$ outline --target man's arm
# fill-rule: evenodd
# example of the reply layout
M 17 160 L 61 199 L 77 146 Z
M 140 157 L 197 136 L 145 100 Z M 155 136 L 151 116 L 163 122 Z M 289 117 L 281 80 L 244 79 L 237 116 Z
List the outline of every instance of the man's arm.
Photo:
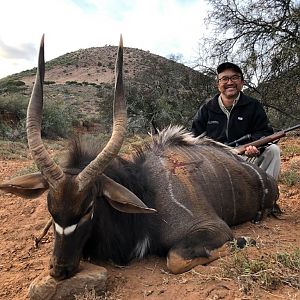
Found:
M 198 136 L 207 131 L 208 112 L 205 104 L 203 104 L 199 109 L 194 117 L 191 130 L 194 136 Z
M 255 115 L 253 119 L 252 125 L 251 136 L 252 140 L 254 141 L 266 136 L 270 135 L 274 133 L 274 131 L 270 124 L 269 120 L 265 111 L 262 105 L 257 101 L 255 111 Z

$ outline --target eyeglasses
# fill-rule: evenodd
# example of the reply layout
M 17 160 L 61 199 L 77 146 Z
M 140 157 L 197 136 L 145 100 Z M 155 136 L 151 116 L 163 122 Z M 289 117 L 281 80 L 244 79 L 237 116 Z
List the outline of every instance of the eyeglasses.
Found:
M 230 79 L 232 82 L 236 82 L 240 80 L 241 78 L 242 77 L 238 75 L 234 75 L 230 77 L 226 76 L 223 77 L 217 80 L 221 83 L 227 83 Z

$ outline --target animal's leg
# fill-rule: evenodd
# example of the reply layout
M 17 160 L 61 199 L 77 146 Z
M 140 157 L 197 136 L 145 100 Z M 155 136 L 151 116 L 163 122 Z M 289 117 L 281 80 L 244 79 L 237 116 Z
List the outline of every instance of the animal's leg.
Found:
M 170 271 L 174 274 L 179 274 L 188 271 L 198 265 L 204 265 L 209 263 L 221 257 L 228 255 L 230 251 L 230 247 L 229 247 L 227 242 L 220 247 L 214 250 L 210 251 L 207 257 L 190 258 L 186 258 L 182 256 L 179 252 L 179 251 L 174 250 L 170 250 L 168 254 L 167 261 L 167 266 Z
M 200 230 L 188 235 L 172 247 L 169 252 L 167 258 L 167 267 L 172 273 L 177 274 L 185 272 L 200 264 L 203 265 L 207 264 L 221 257 L 228 255 L 230 251 L 230 248 L 227 242 L 233 239 L 232 231 L 226 226 L 223 228 L 213 228 L 213 227 L 209 230 Z
M 213 238 L 210 233 L 199 232 L 188 237 L 181 241 L 173 247 L 170 250 L 167 257 L 167 266 L 170 271 L 175 274 L 179 274 L 188 271 L 194 267 L 198 265 L 205 265 L 215 260 L 225 256 L 229 255 L 232 249 L 232 238 L 228 237 L 227 242 L 224 236 L 220 236 L 214 235 L 214 240 L 209 238 Z M 236 239 L 235 240 L 235 246 L 239 248 L 243 248 L 248 244 L 255 245 L 255 240 L 248 240 L 248 238 L 241 237 Z M 219 243 L 223 240 L 223 242 Z

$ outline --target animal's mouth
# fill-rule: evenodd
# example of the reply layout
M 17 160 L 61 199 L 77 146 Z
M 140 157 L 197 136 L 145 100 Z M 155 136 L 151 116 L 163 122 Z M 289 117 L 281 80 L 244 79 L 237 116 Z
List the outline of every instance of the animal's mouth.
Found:
M 57 280 L 59 281 L 73 277 L 77 272 L 79 268 L 78 267 L 79 264 L 75 265 L 61 264 L 53 264 L 51 261 L 50 263 L 50 276 L 51 276 Z

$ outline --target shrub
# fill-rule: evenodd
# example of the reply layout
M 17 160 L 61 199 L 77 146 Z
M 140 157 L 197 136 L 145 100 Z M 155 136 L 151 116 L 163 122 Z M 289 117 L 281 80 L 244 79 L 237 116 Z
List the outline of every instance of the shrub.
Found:
M 12 94 L 8 97 L 0 96 L 0 112 L 3 114 L 8 113 L 15 116 L 16 118 L 20 120 L 26 117 L 26 113 L 28 102 L 28 100 L 26 96 L 18 94 Z
M 300 183 L 300 176 L 295 168 L 291 168 L 291 169 L 286 171 L 281 174 L 280 178 L 280 182 L 288 186 L 294 186 Z
M 26 84 L 22 81 L 18 80 L 8 79 L 9 80 L 4 80 L 0 82 L 0 88 L 1 92 L 17 92 L 26 88 Z
M 53 138 L 58 136 L 61 137 L 66 137 L 70 131 L 72 127 L 73 117 L 72 109 L 63 102 L 59 101 L 50 101 L 45 103 L 43 111 L 42 134 L 44 136 L 49 138 Z
M 82 83 L 75 81 L 66 81 L 66 84 L 69 85 L 77 85 L 81 86 L 82 84 Z
M 26 140 L 26 120 L 25 118 L 21 120 L 16 124 L 10 125 L 2 122 L 1 124 L 0 122 L 0 134 L 3 140 L 7 139 L 12 141 L 21 140 Z
M 44 84 L 47 85 L 55 84 L 57 82 L 53 81 L 44 81 Z
M 0 135 L 1 139 L 7 139 L 11 128 L 9 127 L 11 126 L 7 126 L 9 125 L 3 122 L 1 122 L 0 125 Z

